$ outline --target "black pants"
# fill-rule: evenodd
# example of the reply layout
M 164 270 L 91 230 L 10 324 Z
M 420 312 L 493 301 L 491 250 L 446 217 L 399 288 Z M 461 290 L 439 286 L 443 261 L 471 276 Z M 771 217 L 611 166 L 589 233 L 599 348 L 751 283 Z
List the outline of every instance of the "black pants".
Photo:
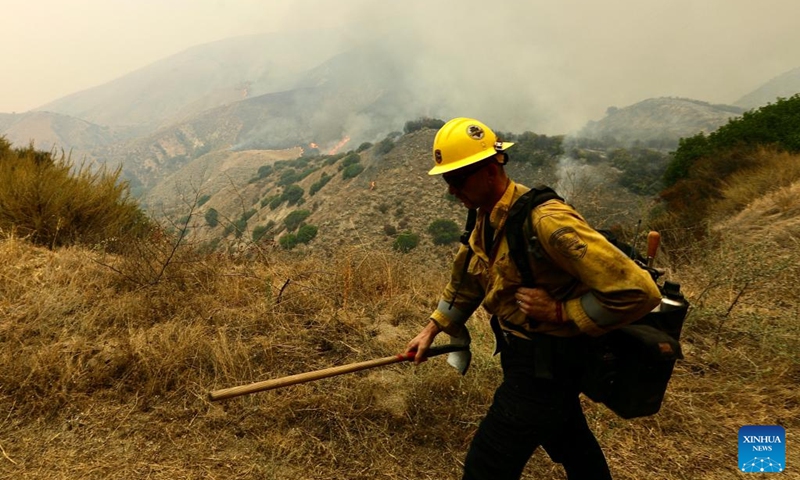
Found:
M 553 461 L 563 464 L 569 480 L 610 480 L 611 476 L 604 455 L 586 422 L 579 400 L 578 380 L 581 368 L 580 355 L 582 347 L 576 339 L 558 339 L 548 345 L 553 364 L 546 369 L 550 374 L 543 376 L 541 348 L 536 354 L 537 342 L 512 337 L 500 355 L 505 378 L 495 393 L 493 403 L 473 439 L 465 461 L 463 480 L 492 480 L 519 479 L 526 464 L 536 448 L 541 445 Z M 537 359 L 540 365 L 536 368 Z

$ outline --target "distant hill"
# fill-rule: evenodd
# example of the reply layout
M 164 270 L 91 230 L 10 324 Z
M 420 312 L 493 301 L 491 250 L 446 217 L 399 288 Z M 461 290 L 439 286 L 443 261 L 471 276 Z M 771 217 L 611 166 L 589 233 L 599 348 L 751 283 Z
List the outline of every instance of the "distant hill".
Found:
M 354 178 L 345 178 L 343 164 L 353 153 L 298 158 L 300 149 L 276 150 L 251 150 L 209 153 L 184 165 L 150 190 L 145 199 L 148 210 L 166 214 L 175 222 L 187 215 L 193 199 L 205 198 L 191 221 L 193 234 L 201 241 L 242 248 L 252 244 L 252 234 L 257 229 L 268 229 L 267 237 L 280 238 L 286 231 L 283 222 L 293 212 L 306 210 L 310 213 L 305 222 L 319 228 L 317 239 L 307 248 L 318 249 L 326 246 L 372 243 L 391 244 L 396 237 L 386 231 L 410 231 L 421 236 L 421 246 L 432 245 L 425 229 L 434 219 L 448 219 L 463 227 L 466 211 L 456 200 L 448 198 L 446 186 L 440 177 L 431 177 L 427 173 L 432 164 L 431 151 L 435 130 L 423 129 L 396 138 L 392 149 L 385 153 L 375 146 L 358 153 L 358 162 L 364 170 Z M 508 171 L 515 180 L 529 186 L 544 183 L 554 186 L 583 212 L 586 218 L 601 225 L 635 225 L 637 218 L 630 206 L 646 200 L 605 179 L 609 169 L 596 166 L 559 164 L 552 168 L 533 165 L 517 160 L 512 149 Z M 286 192 L 291 183 L 303 190 L 301 200 L 294 204 L 275 200 Z M 218 213 L 219 225 L 210 227 L 203 218 L 211 208 Z M 232 227 L 235 223 L 242 232 L 238 239 Z
M 67 152 L 73 151 L 73 158 L 77 160 L 87 158 L 91 160 L 95 158 L 92 152 L 98 147 L 110 144 L 122 138 L 122 133 L 111 128 L 93 124 L 84 120 L 56 113 L 34 111 L 20 114 L 0 114 L 0 136 L 5 136 L 8 141 L 17 146 L 26 146 L 32 142 L 38 150 L 49 151 L 53 148 Z
M 747 110 L 757 108 L 774 102 L 779 97 L 784 98 L 788 98 L 800 92 L 800 67 L 784 73 L 774 78 L 752 92 L 737 100 L 734 104 Z
M 96 153 L 114 165 L 123 164 L 126 176 L 147 189 L 190 162 L 210 152 L 249 150 L 280 150 L 317 144 L 322 152 L 326 153 L 343 142 L 346 150 L 353 149 L 363 142 L 381 140 L 389 131 L 402 130 L 404 122 L 416 117 L 412 93 L 403 85 L 402 68 L 382 55 L 380 48 L 364 47 L 334 57 L 306 73 L 293 89 L 253 97 L 201 112 L 183 121 L 160 129 L 148 135 L 118 144 L 105 146 Z
M 108 83 L 76 93 L 42 106 L 36 110 L 56 112 L 81 118 L 97 124 L 110 125 L 145 125 L 154 128 L 176 122 L 205 110 L 254 96 L 291 88 L 298 74 L 317 65 L 339 51 L 340 47 L 329 32 L 320 31 L 312 33 L 289 33 L 243 36 L 197 46 L 142 68 Z
M 591 121 L 574 136 L 581 138 L 598 140 L 610 145 L 628 146 L 637 145 L 663 149 L 672 149 L 676 147 L 680 138 L 694 135 L 700 132 L 708 133 L 728 122 L 730 118 L 739 116 L 744 112 L 744 108 L 727 105 L 713 105 L 703 101 L 681 98 L 662 97 L 649 99 L 624 108 L 609 107 L 604 118 L 598 121 Z
M 143 194 L 183 168 L 208 154 L 220 162 L 240 151 L 281 151 L 318 145 L 321 153 L 328 153 L 337 146 L 349 151 L 363 142 L 377 142 L 391 132 L 402 130 L 405 121 L 425 116 L 445 119 L 475 110 L 509 111 L 506 96 L 491 105 L 453 88 L 456 73 L 438 74 L 432 83 L 425 80 L 430 52 L 399 34 L 355 46 L 339 43 L 332 31 L 244 36 L 193 47 L 108 83 L 56 100 L 27 115 L 0 115 L 0 135 L 5 134 L 15 144 L 26 144 L 35 137 L 37 146 L 47 150 L 52 144 L 114 166 L 122 165 L 137 194 Z M 587 124 L 577 136 L 621 146 L 639 145 L 668 150 L 675 149 L 679 138 L 713 130 L 744 110 L 740 107 L 716 105 L 689 99 L 656 98 L 623 108 L 610 108 L 605 118 Z
M 292 212 L 305 209 L 311 212 L 306 222 L 320 227 L 317 245 L 353 243 L 359 235 L 366 241 L 390 242 L 395 239 L 384 232 L 384 225 L 391 225 L 399 231 L 409 230 L 424 236 L 427 224 L 435 218 L 451 219 L 461 224 L 466 211 L 446 198 L 446 188 L 440 178 L 427 176 L 430 160 L 429 149 L 436 131 L 422 130 L 398 139 L 395 148 L 384 154 L 378 154 L 374 148 L 361 152 L 359 162 L 365 170 L 353 178 L 344 178 L 341 158 L 335 162 L 327 161 L 331 156 L 296 159 L 300 151 L 294 150 L 277 151 L 251 150 L 231 153 L 223 159 L 212 153 L 183 167 L 150 191 L 146 199 L 148 205 L 178 218 L 186 213 L 186 205 L 175 201 L 175 191 L 182 191 L 188 198 L 194 194 L 209 195 L 210 199 L 202 205 L 195 223 L 195 232 L 201 239 L 210 240 L 221 238 L 224 230 L 248 211 L 253 210 L 241 239 L 243 245 L 250 243 L 253 230 L 256 226 L 276 225 L 269 233 L 277 238 L 284 233 L 283 220 Z M 293 206 L 285 202 L 272 208 L 268 203 L 287 189 L 280 180 L 291 171 L 299 174 L 304 171 L 312 172 L 295 183 L 304 190 L 302 200 Z M 220 213 L 220 223 L 215 229 L 206 226 L 202 216 L 212 207 Z M 312 196 L 310 187 L 324 176 L 331 179 Z M 263 166 L 275 167 L 271 174 L 257 180 L 258 169 Z M 232 232 L 225 240 L 226 244 L 236 243 Z

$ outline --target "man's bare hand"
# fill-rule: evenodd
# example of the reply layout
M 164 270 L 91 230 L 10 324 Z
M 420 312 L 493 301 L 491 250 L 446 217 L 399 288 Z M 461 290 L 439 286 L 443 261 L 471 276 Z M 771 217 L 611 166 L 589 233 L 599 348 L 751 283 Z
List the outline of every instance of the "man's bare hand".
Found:
M 561 306 L 546 290 L 539 288 L 534 288 L 520 287 L 515 294 L 516 301 L 519 309 L 529 317 L 537 321 L 559 323 L 566 321 L 562 312 Z
M 437 334 L 441 331 L 436 323 L 431 320 L 427 326 L 415 337 L 409 342 L 406 348 L 406 354 L 414 353 L 414 363 L 418 364 L 426 360 L 426 355 L 428 350 Z

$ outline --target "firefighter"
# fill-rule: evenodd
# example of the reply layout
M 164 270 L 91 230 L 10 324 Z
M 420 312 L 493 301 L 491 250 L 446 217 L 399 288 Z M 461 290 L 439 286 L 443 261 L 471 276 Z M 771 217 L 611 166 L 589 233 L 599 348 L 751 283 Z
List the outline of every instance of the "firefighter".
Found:
M 562 464 L 569 480 L 602 480 L 611 478 L 604 454 L 587 424 L 579 400 L 579 381 L 585 366 L 582 354 L 590 337 L 597 336 L 642 317 L 660 303 L 661 295 L 652 278 L 590 226 L 572 207 L 555 198 L 532 209 L 531 220 L 541 251 L 539 255 L 530 255 L 530 266 L 535 275 L 534 288 L 525 288 L 509 252 L 504 227 L 511 205 L 530 189 L 511 180 L 504 169 L 512 143 L 500 141 L 492 130 L 476 119 L 456 118 L 446 123 L 436 134 L 433 146 L 434 165 L 428 175 L 442 175 L 449 191 L 469 209 L 477 209 L 477 219 L 467 245 L 462 245 L 453 262 L 451 278 L 427 324 L 407 345 L 407 353 L 415 352 L 415 363 L 421 362 L 437 334 L 444 331 L 457 343 L 469 343 L 469 334 L 464 324 L 481 304 L 491 314 L 504 377 L 495 393 L 493 402 L 473 438 L 465 460 L 463 478 L 489 480 L 518 479 L 534 450 L 541 445 L 553 461 Z

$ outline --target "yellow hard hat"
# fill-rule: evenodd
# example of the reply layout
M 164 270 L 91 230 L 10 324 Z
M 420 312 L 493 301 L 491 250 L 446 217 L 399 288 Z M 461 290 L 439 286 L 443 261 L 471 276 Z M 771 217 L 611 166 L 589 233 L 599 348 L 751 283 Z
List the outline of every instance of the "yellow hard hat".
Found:
M 513 143 L 500 141 L 494 132 L 483 123 L 474 119 L 461 117 L 450 120 L 440 128 L 436 135 L 433 146 L 433 151 L 435 166 L 427 173 L 431 175 L 440 175 L 479 162 L 511 147 Z

